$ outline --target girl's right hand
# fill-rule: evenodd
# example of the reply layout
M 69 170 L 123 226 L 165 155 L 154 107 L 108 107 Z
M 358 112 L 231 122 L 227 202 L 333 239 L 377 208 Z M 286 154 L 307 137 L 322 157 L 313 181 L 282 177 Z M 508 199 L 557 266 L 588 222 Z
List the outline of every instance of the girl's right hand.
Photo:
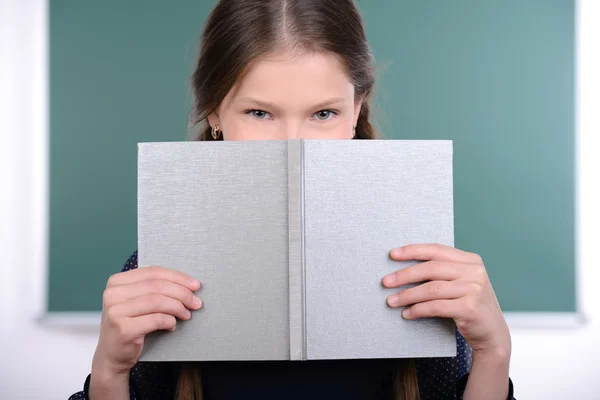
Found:
M 109 279 L 103 295 L 103 305 L 101 326 L 99 340 L 94 357 L 92 374 L 108 377 L 128 376 L 130 369 L 134 366 L 141 354 L 146 334 L 159 330 L 173 331 L 176 326 L 176 318 L 187 321 L 191 316 L 190 310 L 198 310 L 202 305 L 201 300 L 194 294 L 201 286 L 200 282 L 180 272 L 160 267 L 144 267 L 112 275 Z

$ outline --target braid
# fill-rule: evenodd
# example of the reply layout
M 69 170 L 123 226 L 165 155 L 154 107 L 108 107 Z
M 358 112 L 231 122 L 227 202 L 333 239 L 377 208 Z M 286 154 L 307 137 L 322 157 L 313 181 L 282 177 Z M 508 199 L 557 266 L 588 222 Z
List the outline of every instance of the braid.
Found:
M 377 139 L 378 137 L 377 133 L 375 129 L 370 122 L 370 106 L 369 102 L 365 101 L 362 106 L 355 130 L 355 139 Z

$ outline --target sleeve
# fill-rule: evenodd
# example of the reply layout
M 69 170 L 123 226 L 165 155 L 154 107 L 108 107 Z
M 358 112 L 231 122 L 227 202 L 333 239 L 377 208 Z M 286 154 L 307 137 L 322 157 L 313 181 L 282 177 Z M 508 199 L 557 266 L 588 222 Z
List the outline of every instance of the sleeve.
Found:
M 172 363 L 137 362 L 130 372 L 130 400 L 145 400 L 154 399 L 173 398 L 177 370 Z M 87 377 L 82 390 L 72 395 L 68 400 L 89 400 L 89 387 L 91 379 L 91 373 Z M 124 272 L 138 268 L 137 250 L 135 251 L 126 262 L 121 271 Z
M 89 374 L 86 379 L 83 390 L 74 394 L 70 397 L 69 396 L 69 400 L 89 400 L 89 387 L 91 378 L 91 374 Z M 137 400 L 139 399 L 136 395 L 130 383 L 130 388 L 129 392 L 130 396 L 130 400 Z
M 462 400 L 472 363 L 472 350 L 466 341 L 457 329 L 457 353 L 456 357 L 442 358 L 428 358 L 416 360 L 416 366 L 421 400 Z M 509 391 L 508 400 L 515 400 L 512 380 L 509 379 Z

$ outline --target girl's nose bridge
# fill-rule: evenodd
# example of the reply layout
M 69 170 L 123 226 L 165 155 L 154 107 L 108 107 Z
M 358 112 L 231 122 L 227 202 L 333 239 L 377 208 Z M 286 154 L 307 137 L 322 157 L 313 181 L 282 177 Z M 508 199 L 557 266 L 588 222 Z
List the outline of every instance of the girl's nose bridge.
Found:
M 301 121 L 293 120 L 289 120 L 282 124 L 282 129 L 281 133 L 284 139 L 298 139 L 302 132 Z

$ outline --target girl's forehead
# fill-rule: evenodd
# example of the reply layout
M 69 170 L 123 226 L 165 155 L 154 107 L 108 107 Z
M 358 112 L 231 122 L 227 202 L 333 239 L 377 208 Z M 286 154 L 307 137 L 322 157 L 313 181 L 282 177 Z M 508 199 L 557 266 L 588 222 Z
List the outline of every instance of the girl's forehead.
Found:
M 236 83 L 227 97 L 230 102 L 248 98 L 260 100 L 267 102 L 302 102 L 321 101 L 325 98 L 353 97 L 354 87 L 343 67 L 336 57 L 325 53 L 290 53 L 267 55 L 253 62 L 245 73 Z

